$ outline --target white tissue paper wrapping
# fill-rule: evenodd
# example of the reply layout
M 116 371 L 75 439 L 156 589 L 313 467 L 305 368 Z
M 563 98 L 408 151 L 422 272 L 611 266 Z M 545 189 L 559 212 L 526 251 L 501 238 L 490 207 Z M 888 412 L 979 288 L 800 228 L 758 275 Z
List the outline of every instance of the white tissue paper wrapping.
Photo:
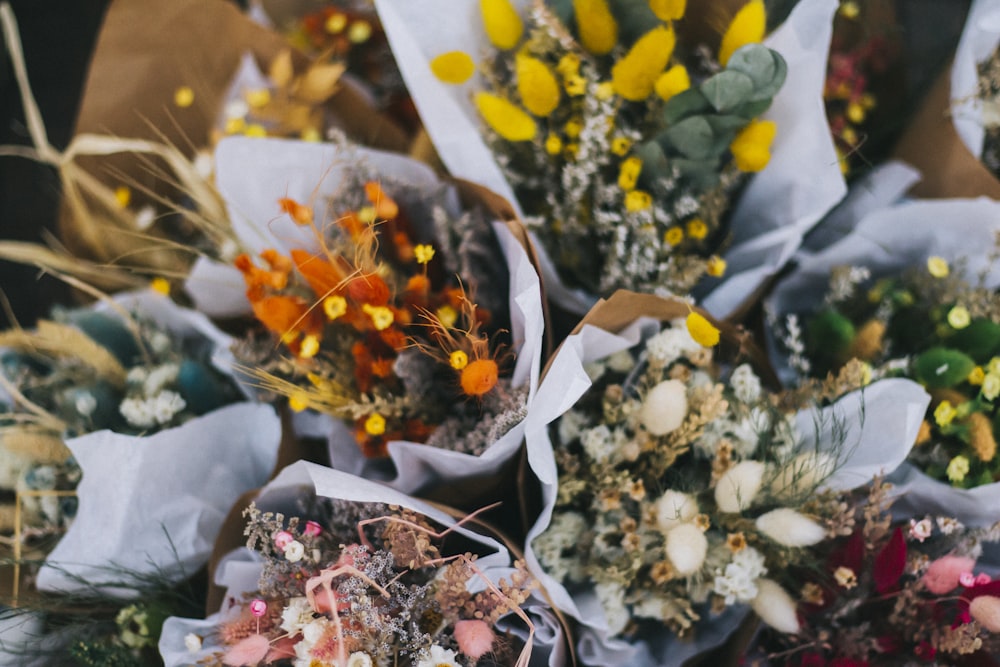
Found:
M 870 212 L 853 226 L 853 231 L 828 247 L 803 258 L 798 267 L 778 285 L 765 305 L 780 325 L 790 312 L 806 316 L 822 302 L 831 269 L 842 264 L 869 267 L 874 278 L 895 274 L 911 267 L 923 266 L 929 256 L 942 256 L 953 268 L 960 259 L 964 263 L 965 275 L 973 282 L 984 272 L 986 287 L 1000 287 L 1000 266 L 989 261 L 1000 226 L 1000 203 L 981 198 L 904 202 Z M 1000 520 L 1000 483 L 969 490 L 958 489 L 928 477 L 907 462 L 888 478 L 894 485 L 899 498 L 892 508 L 896 518 L 936 513 L 952 516 L 969 525 L 984 526 Z M 795 375 L 780 355 L 772 355 L 783 381 L 795 382 Z
M 782 54 L 788 62 L 788 78 L 764 117 L 777 121 L 778 131 L 768 168 L 753 177 L 732 215 L 733 244 L 724 257 L 729 264 L 728 277 L 704 297 L 704 307 L 722 317 L 736 309 L 790 258 L 805 234 L 844 194 L 845 186 L 826 120 L 822 92 L 836 0 L 803 0 L 765 43 Z M 478 60 L 492 50 L 484 30 L 477 0 L 376 0 L 376 7 L 402 73 L 425 126 L 444 164 L 453 175 L 483 184 L 518 205 L 512 189 L 481 135 L 482 124 L 472 102 L 473 94 L 485 84 L 478 74 L 460 87 L 443 83 L 432 74 L 429 61 L 442 53 L 460 49 Z M 562 285 L 543 247 L 536 243 L 546 288 L 551 299 L 568 310 L 582 315 L 593 305 L 597 297 Z M 511 0 L 520 14 L 527 15 L 532 0 Z
M 66 441 L 83 473 L 77 491 L 80 505 L 74 522 L 39 571 L 37 585 L 40 590 L 70 592 L 99 588 L 111 596 L 127 596 L 135 592 L 104 585 L 127 579 L 128 573 L 157 574 L 176 582 L 196 572 L 209 558 L 216 536 L 232 504 L 243 493 L 264 483 L 274 466 L 282 433 L 279 420 L 271 406 L 238 402 L 145 438 L 101 431 Z
M 966 23 L 954 56 L 950 78 L 953 122 L 957 133 L 970 152 L 976 156 L 981 155 L 985 136 L 984 121 L 994 124 L 1000 123 L 1000 107 L 986 108 L 976 96 L 978 81 L 978 65 L 988 59 L 1000 41 L 1000 5 L 994 0 L 974 0 L 968 11 Z
M 224 200 L 236 235 L 249 252 L 254 254 L 271 247 L 286 255 L 293 247 L 319 251 L 311 228 L 299 226 L 280 210 L 278 198 L 287 197 L 314 205 L 316 221 L 330 221 L 337 212 L 330 200 L 344 181 L 346 171 L 363 161 L 377 174 L 428 189 L 444 187 L 428 166 L 404 156 L 365 148 L 285 140 L 232 138 L 222 141 L 216 151 L 217 186 Z M 540 281 L 526 251 L 502 222 L 492 222 L 509 271 L 509 305 L 513 343 L 516 359 L 512 380 L 513 387 L 529 387 L 529 404 L 537 386 L 543 342 L 544 323 Z M 463 478 L 494 475 L 517 451 L 523 435 L 519 425 L 477 457 L 400 440 L 387 445 L 398 476 L 386 482 L 407 493 L 427 486 Z M 199 308 L 218 316 L 250 312 L 242 276 L 237 269 L 202 259 L 197 263 L 186 286 Z M 360 475 L 376 475 L 370 461 L 364 460 L 353 437 L 340 421 L 320 417 L 296 422 L 309 434 L 330 437 L 335 467 Z
M 563 585 L 545 573 L 532 549 L 531 541 L 548 528 L 556 500 L 558 477 L 548 426 L 570 409 L 592 385 L 584 365 L 637 345 L 644 337 L 659 330 L 658 322 L 642 317 L 617 334 L 588 325 L 566 339 L 551 363 L 525 424 L 528 462 L 542 486 L 543 511 L 528 535 L 525 555 L 529 568 L 549 594 L 555 606 L 582 623 L 578 650 L 582 663 L 593 665 L 629 664 L 635 667 L 676 664 L 721 644 L 736 629 L 748 608 L 732 606 L 723 614 L 697 624 L 694 641 L 681 641 L 667 632 L 634 643 L 608 636 L 608 627 L 602 607 L 593 592 L 571 595 Z M 824 484 L 833 490 L 847 490 L 868 482 L 876 473 L 897 467 L 909 451 L 930 397 L 915 383 L 903 380 L 877 382 L 862 392 L 852 392 L 825 409 L 800 411 L 795 419 L 806 451 L 822 450 L 838 455 L 837 472 Z M 837 423 L 842 439 L 830 438 L 833 425 Z
M 401 506 L 420 513 L 446 528 L 455 526 L 456 521 L 445 512 L 386 486 L 316 464 L 301 461 L 287 467 L 261 490 L 256 502 L 261 509 L 282 511 L 287 516 L 294 514 L 294 499 L 305 493 L 315 492 L 316 496 L 366 503 L 381 503 Z M 230 612 L 229 601 L 244 593 L 256 591 L 261 568 L 259 557 L 244 547 L 228 554 L 216 571 L 216 582 L 227 588 L 223 609 L 203 620 L 172 617 L 165 622 L 158 647 L 166 667 L 190 666 L 224 648 L 212 638 L 212 631 Z M 483 553 L 475 563 L 489 580 L 495 583 L 501 578 L 510 577 L 512 558 L 506 547 L 492 538 L 458 525 L 454 531 L 482 546 Z M 190 632 L 205 638 L 200 651 L 191 652 L 186 648 L 184 638 Z M 548 623 L 541 634 L 547 638 L 558 634 Z M 547 611 L 539 610 L 531 614 L 545 620 Z M 534 601 L 536 607 L 541 603 Z

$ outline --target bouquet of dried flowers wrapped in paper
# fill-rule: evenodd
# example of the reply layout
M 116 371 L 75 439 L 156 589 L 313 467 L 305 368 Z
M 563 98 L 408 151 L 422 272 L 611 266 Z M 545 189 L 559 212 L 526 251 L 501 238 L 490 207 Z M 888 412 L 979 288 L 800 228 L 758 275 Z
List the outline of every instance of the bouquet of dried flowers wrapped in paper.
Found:
M 654 664 L 679 650 L 685 657 L 721 642 L 750 607 L 779 632 L 795 633 L 799 627 L 792 596 L 797 584 L 789 575 L 795 567 L 812 568 L 818 561 L 808 548 L 839 535 L 848 519 L 838 491 L 865 483 L 883 465 L 896 466 L 910 446 L 903 434 L 894 445 L 884 441 L 884 428 L 913 432 L 916 425 L 905 404 L 911 401 L 923 408 L 922 391 L 909 382 L 852 393 L 867 382 L 860 364 L 808 392 L 782 397 L 767 390 L 750 364 L 724 365 L 715 348 L 719 332 L 695 310 L 685 320 L 637 321 L 618 338 L 586 326 L 563 345 L 543 382 L 536 404 L 548 408 L 547 381 L 566 386 L 572 369 L 558 358 L 579 355 L 589 388 L 560 402 L 562 412 L 547 429 L 555 470 L 535 460 L 535 469 L 544 482 L 553 483 L 550 517 L 543 517 L 532 531 L 529 563 L 538 563 L 542 585 L 562 587 L 555 600 L 587 625 L 601 631 L 606 649 L 584 658 L 584 663 L 605 664 L 627 642 L 648 642 Z M 546 450 L 532 423 L 528 433 L 529 458 Z M 882 459 L 871 449 L 876 441 L 895 453 Z M 887 408 L 890 400 L 898 404 L 868 421 L 861 413 Z M 818 411 L 811 404 L 838 400 Z M 663 635 L 666 627 L 675 638 L 671 644 Z M 685 305 L 673 303 L 673 311 L 683 313 Z
M 832 544 L 824 546 L 819 570 L 795 570 L 800 586 L 795 592 L 800 628 L 794 636 L 763 631 L 746 664 L 809 667 L 821 665 L 859 666 L 873 664 L 993 664 L 1000 647 L 1000 585 L 978 562 L 984 542 L 1000 541 L 1000 524 L 977 530 L 965 528 L 958 520 L 945 516 L 911 519 L 908 525 L 893 524 L 889 485 L 877 480 L 866 497 L 853 502 L 852 517 L 845 534 Z
M 499 619 L 515 613 L 531 626 L 521 608 L 535 584 L 520 561 L 512 563 L 494 552 L 499 545 L 462 527 L 436 511 L 420 510 L 420 503 L 363 480 L 318 466 L 298 464 L 287 470 L 264 490 L 260 500 L 267 505 L 275 489 L 304 474 L 315 483 L 318 495 L 296 493 L 290 505 L 285 490 L 277 493 L 292 516 L 251 506 L 245 511 L 247 547 L 255 553 L 254 566 L 259 575 L 248 591 L 238 595 L 231 588 L 221 611 L 205 621 L 170 620 L 161 649 L 167 664 L 178 664 L 185 654 L 202 665 L 325 664 L 348 665 L 405 665 L 416 667 L 447 665 L 527 665 L 532 641 L 517 646 L 496 627 Z M 379 496 L 404 503 L 373 501 Z
M 380 183 L 362 169 L 352 169 L 334 200 L 330 220 L 317 220 L 310 205 L 287 198 L 277 202 L 296 223 L 314 232 L 318 252 L 293 247 L 287 255 L 268 248 L 257 259 L 243 253 L 234 260 L 244 278 L 255 317 L 271 335 L 242 342 L 236 349 L 237 360 L 262 387 L 287 396 L 294 410 L 311 409 L 348 421 L 363 453 L 370 458 L 385 458 L 389 440 L 428 442 L 476 456 L 524 416 L 528 386 L 513 387 L 505 265 L 481 211 L 450 215 L 446 190 L 425 191 L 386 179 Z
M 687 294 L 702 275 L 722 276 L 724 263 L 716 253 L 725 235 L 723 224 L 730 200 L 742 182 L 741 173 L 760 171 L 767 165 L 776 124 L 759 119 L 785 80 L 786 63 L 778 53 L 759 44 L 765 29 L 764 3 L 756 0 L 739 11 L 729 25 L 717 52 L 686 39 L 676 26 L 684 17 L 685 3 L 567 2 L 535 5 L 522 23 L 503 2 L 483 3 L 483 22 L 496 52 L 481 65 L 488 89 L 475 95 L 474 102 L 484 122 L 488 140 L 532 227 L 568 285 L 605 295 L 619 288 Z M 442 80 L 460 83 L 474 71 L 470 55 L 452 51 L 438 56 L 430 65 Z

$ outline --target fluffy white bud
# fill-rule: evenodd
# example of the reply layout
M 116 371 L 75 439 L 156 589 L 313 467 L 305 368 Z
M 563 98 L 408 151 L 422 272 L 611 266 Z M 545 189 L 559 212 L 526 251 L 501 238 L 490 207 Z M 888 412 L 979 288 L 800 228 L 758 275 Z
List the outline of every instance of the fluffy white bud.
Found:
M 692 496 L 675 490 L 667 490 L 655 503 L 658 527 L 665 533 L 681 525 L 689 522 L 697 516 L 699 509 L 696 499 Z
M 789 633 L 797 633 L 800 628 L 796 612 L 796 606 L 794 601 L 788 593 L 778 584 L 771 579 L 761 578 L 756 581 L 758 592 L 751 605 L 756 614 L 766 623 L 780 632 Z
M 688 523 L 677 526 L 667 533 L 665 548 L 667 555 L 678 574 L 685 576 L 690 575 L 698 571 L 704 563 L 707 552 L 708 542 L 702 531 L 695 525 Z
M 665 435 L 675 430 L 684 422 L 688 409 L 688 405 L 685 385 L 679 380 L 671 379 L 659 383 L 648 392 L 646 396 L 639 414 L 640 421 L 647 431 L 654 435 L 659 436 Z
M 760 490 L 766 466 L 762 463 L 750 460 L 740 462 L 723 474 L 716 484 L 715 491 L 715 500 L 720 511 L 727 513 L 738 513 L 749 507 Z
M 1000 633 L 1000 598 L 989 595 L 982 595 L 973 599 L 970 605 L 969 609 L 971 616 L 985 628 L 991 632 L 996 633 Z
M 757 529 L 771 539 L 784 546 L 793 547 L 802 547 L 816 544 L 826 538 L 826 531 L 821 525 L 796 511 L 788 508 L 779 508 L 761 515 L 756 521 Z

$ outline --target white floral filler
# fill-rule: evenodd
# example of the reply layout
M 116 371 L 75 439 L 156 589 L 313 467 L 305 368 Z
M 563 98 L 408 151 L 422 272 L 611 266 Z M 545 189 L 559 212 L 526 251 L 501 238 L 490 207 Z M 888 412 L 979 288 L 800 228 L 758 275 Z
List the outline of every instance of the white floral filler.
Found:
M 629 350 L 618 352 L 585 368 L 594 385 L 550 428 L 559 482 L 550 526 L 531 545 L 543 569 L 571 592 L 592 589 L 604 611 L 609 635 L 632 637 L 648 620 L 664 624 L 680 638 L 696 634 L 700 619 L 734 605 L 751 605 L 764 621 L 784 632 L 798 631 L 794 600 L 787 591 L 797 587 L 781 579 L 791 566 L 807 564 L 808 547 L 837 534 L 844 511 L 833 492 L 816 492 L 836 467 L 837 453 L 822 453 L 802 444 L 794 406 L 783 407 L 746 363 L 732 369 L 724 383 L 713 350 L 697 344 L 681 319 Z

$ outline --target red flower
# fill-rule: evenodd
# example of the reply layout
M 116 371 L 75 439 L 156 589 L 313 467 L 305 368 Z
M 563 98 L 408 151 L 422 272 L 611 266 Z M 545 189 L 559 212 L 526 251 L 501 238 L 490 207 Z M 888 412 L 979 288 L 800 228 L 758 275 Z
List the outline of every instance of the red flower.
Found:
M 897 527 L 889 541 L 881 551 L 876 555 L 873 570 L 874 579 L 876 590 L 879 594 L 884 594 L 894 590 L 898 587 L 899 580 L 905 569 L 907 549 L 905 539 L 901 528 Z

